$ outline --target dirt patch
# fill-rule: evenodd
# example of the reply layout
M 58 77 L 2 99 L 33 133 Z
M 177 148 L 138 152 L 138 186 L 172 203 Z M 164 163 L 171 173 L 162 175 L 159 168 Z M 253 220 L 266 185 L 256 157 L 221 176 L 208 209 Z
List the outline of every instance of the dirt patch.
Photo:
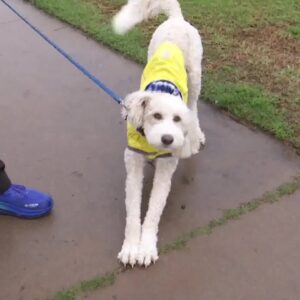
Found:
M 112 17 L 121 7 L 124 3 L 124 1 L 119 1 L 97 0 L 88 0 L 85 2 L 89 2 L 95 4 L 99 9 L 103 16 L 108 19 Z
M 300 95 L 299 91 L 300 81 L 300 41 L 293 38 L 282 28 L 274 26 L 268 26 L 263 28 L 247 28 L 233 33 L 231 37 L 226 36 L 227 44 L 222 41 L 218 42 L 218 36 L 208 35 L 206 37 L 209 41 L 206 45 L 206 49 L 207 57 L 205 61 L 205 67 L 207 72 L 218 75 L 222 80 L 234 82 L 240 82 L 242 81 L 263 87 L 268 92 L 278 97 L 277 107 L 284 112 L 289 123 L 292 127 L 294 131 L 296 144 L 300 144 Z M 228 35 L 228 33 L 223 34 Z
M 287 68 L 300 69 L 300 63 L 299 59 L 300 51 L 300 43 L 287 35 L 282 30 L 275 27 L 266 27 L 264 28 L 259 28 L 243 30 L 239 32 L 234 36 L 232 53 L 228 53 L 229 59 L 237 66 L 247 71 L 247 76 L 248 80 L 252 80 L 266 87 L 269 91 L 282 94 L 290 83 L 288 72 L 285 77 L 282 71 Z
M 285 111 L 289 120 L 290 124 L 294 127 L 296 140 L 300 138 L 300 102 L 299 96 L 300 74 L 300 42 L 287 34 L 280 28 L 273 26 L 269 26 L 264 28 L 253 28 L 241 31 L 235 34 L 232 52 L 228 54 L 228 58 L 234 65 L 242 70 L 241 74 L 249 81 L 259 84 L 272 93 L 278 95 L 279 99 L 278 106 Z M 241 79 L 238 75 L 236 79 Z

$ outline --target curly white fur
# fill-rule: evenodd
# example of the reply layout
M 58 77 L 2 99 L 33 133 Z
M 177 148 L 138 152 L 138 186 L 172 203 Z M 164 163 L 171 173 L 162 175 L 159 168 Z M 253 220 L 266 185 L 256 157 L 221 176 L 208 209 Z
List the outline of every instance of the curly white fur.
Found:
M 137 91 L 127 96 L 124 101 L 124 113 L 135 127 L 143 126 L 147 140 L 151 144 L 159 148 L 165 148 L 161 143 L 161 136 L 166 133 L 172 135 L 174 142 L 168 148 L 174 155 L 170 158 L 157 158 L 156 163 L 156 170 L 147 213 L 143 225 L 141 225 L 140 213 L 143 178 L 144 156 L 127 149 L 125 151 L 125 163 L 127 172 L 126 187 L 126 209 L 127 213 L 124 243 L 118 257 L 123 264 L 129 264 L 133 266 L 137 263 L 146 266 L 158 259 L 157 242 L 158 224 L 170 190 L 172 176 L 177 166 L 178 158 L 186 158 L 198 152 L 201 144 L 205 144 L 205 136 L 199 125 L 197 103 L 201 88 L 201 80 L 202 44 L 198 31 L 183 18 L 178 0 L 130 0 L 113 19 L 113 27 L 116 32 L 122 34 L 128 31 L 135 25 L 146 19 L 163 12 L 168 16 L 168 20 L 159 26 L 154 33 L 148 49 L 148 59 L 153 55 L 158 47 L 166 41 L 174 43 L 183 51 L 188 77 L 188 85 L 189 93 L 187 106 L 177 97 L 166 94 Z M 153 112 L 158 112 L 164 117 L 159 121 L 153 119 Z M 175 124 L 173 115 L 180 116 L 181 122 Z
M 120 34 L 124 34 L 137 24 L 147 19 L 155 16 L 161 13 L 165 13 L 169 17 L 179 18 L 183 18 L 179 4 L 176 0 L 162 0 L 164 1 L 156 0 L 129 0 L 127 5 L 123 6 L 121 10 L 115 17 L 113 20 L 113 25 L 115 32 Z

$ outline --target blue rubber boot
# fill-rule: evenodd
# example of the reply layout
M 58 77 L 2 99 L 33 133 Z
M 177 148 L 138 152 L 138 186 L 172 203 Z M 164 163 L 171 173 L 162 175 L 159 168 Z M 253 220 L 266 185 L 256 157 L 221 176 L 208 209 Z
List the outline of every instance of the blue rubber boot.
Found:
M 36 218 L 49 214 L 51 212 L 53 205 L 53 200 L 50 195 L 42 192 L 19 185 L 12 184 L 8 190 L 2 194 L 0 194 L 0 214 L 10 215 L 29 219 Z

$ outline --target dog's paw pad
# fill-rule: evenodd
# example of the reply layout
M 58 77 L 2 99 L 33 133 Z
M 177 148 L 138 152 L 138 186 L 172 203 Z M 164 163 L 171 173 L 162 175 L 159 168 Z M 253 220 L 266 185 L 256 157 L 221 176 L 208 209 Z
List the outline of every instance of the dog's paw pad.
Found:
M 118 255 L 118 258 L 123 265 L 125 266 L 129 264 L 132 268 L 137 263 L 138 257 L 138 245 L 134 244 L 124 244 L 122 248 Z

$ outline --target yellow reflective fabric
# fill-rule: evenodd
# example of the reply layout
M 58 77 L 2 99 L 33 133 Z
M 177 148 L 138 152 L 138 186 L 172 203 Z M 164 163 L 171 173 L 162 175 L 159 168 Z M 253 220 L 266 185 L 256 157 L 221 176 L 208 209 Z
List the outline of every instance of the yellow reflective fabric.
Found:
M 140 89 L 144 90 L 151 82 L 159 80 L 166 80 L 171 82 L 178 88 L 182 95 L 184 103 L 187 103 L 188 98 L 187 73 L 185 67 L 185 63 L 183 54 L 180 48 L 173 43 L 165 42 L 158 48 L 147 64 L 142 75 Z

